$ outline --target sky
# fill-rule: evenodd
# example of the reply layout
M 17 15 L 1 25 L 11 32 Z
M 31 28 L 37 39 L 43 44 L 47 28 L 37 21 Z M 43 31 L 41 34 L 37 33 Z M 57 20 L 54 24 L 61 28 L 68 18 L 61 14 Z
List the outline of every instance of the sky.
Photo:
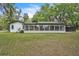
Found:
M 30 19 L 31 18 L 32 18 L 35 13 L 40 10 L 40 9 L 43 4 L 44 3 L 16 3 L 15 6 L 20 9 L 21 9 L 22 14 L 21 15 L 23 15 L 25 13 L 27 13 Z

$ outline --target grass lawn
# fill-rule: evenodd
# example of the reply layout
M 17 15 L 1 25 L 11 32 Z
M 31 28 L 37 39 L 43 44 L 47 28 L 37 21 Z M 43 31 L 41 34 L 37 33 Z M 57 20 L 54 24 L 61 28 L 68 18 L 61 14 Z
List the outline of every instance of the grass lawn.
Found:
M 1 31 L 0 36 L 0 55 L 16 55 L 14 56 L 18 55 L 22 55 L 20 56 L 25 55 L 34 55 L 32 56 L 37 55 L 45 56 L 44 55 L 46 56 L 47 55 L 79 55 L 79 32 L 67 33 L 35 33 L 37 34 L 33 33 L 35 34 L 31 33 L 22 33 L 24 34 L 18 33 L 2 33 Z

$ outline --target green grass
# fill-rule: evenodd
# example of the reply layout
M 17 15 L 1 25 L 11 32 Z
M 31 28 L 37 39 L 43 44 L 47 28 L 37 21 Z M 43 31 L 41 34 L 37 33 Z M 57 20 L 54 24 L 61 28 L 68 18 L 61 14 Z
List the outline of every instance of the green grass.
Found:
M 17 56 L 15 55 L 22 55 L 20 56 L 25 55 L 34 55 L 32 56 L 37 55 L 42 55 L 40 56 L 47 55 L 79 55 L 79 32 L 67 33 L 22 33 L 24 34 L 18 33 L 2 33 L 1 31 L 0 36 L 0 55 L 11 55 L 9 56 L 13 55 Z

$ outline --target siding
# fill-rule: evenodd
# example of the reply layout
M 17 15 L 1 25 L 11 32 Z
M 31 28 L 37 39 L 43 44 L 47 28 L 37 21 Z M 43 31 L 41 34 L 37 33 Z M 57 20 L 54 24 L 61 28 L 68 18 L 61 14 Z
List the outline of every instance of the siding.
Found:
M 15 23 L 10 24 L 10 32 L 19 32 L 19 28 L 21 31 L 23 28 L 23 27 L 22 23 L 17 22 Z M 14 28 L 12 30 L 12 24 Z

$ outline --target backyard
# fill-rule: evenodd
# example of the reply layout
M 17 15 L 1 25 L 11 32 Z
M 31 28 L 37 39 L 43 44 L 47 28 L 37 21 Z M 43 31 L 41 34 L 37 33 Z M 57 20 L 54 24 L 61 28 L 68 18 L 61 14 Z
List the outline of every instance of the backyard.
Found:
M 0 32 L 0 55 L 7 55 L 12 56 L 10 55 L 15 56 L 19 55 L 22 56 L 22 55 L 25 56 L 23 55 L 28 56 L 26 55 L 33 56 L 44 56 L 48 55 L 46 56 L 61 55 L 79 55 L 79 32 L 65 33 L 12 33 L 4 32 Z

